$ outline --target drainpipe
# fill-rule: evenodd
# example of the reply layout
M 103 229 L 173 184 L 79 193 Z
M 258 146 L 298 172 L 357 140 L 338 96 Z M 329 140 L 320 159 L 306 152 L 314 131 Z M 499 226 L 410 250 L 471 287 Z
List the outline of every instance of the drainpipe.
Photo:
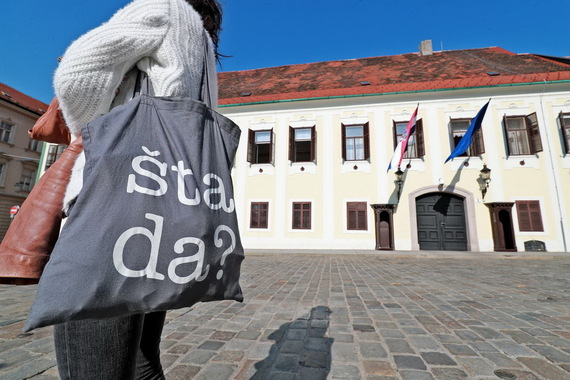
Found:
M 545 79 L 544 81 L 540 98 L 540 104 L 543 122 L 549 153 L 549 161 L 552 174 L 555 185 L 555 189 L 556 199 L 559 211 L 560 219 L 560 224 L 561 230 L 564 249 L 564 252 L 568 252 L 566 235 L 565 234 L 565 226 L 564 215 L 562 209 L 558 177 L 557 177 L 554 165 L 554 159 L 553 155 L 554 153 L 552 149 L 547 126 L 547 122 L 545 116 L 543 100 L 544 92 L 547 84 Z

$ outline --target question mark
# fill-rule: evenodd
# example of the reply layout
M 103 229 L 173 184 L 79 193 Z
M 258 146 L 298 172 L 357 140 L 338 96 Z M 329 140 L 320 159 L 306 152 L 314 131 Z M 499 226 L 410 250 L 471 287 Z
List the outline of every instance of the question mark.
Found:
M 220 248 L 223 244 L 223 240 L 218 236 L 222 231 L 226 231 L 230 235 L 231 239 L 231 243 L 230 247 L 223 252 L 222 257 L 220 262 L 223 267 L 227 255 L 234 251 L 235 247 L 235 234 L 231 228 L 225 225 L 221 225 L 217 227 L 217 228 L 214 234 L 214 242 L 216 247 Z M 216 277 L 218 280 L 222 278 L 223 274 L 223 270 L 221 268 L 217 273 Z

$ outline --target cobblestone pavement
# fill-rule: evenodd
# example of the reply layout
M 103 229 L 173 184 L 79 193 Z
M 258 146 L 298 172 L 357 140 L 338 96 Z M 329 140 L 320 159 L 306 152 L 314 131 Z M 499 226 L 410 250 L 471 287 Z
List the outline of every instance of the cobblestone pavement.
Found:
M 381 379 L 385 380 L 464 379 L 570 379 L 570 256 L 534 258 L 472 255 L 466 258 L 400 257 L 377 255 L 290 255 L 249 255 L 244 262 L 242 284 L 246 300 L 243 304 L 228 301 L 200 304 L 195 307 L 169 312 L 163 336 L 162 358 L 168 380 L 197 379 L 203 380 L 240 379 Z M 0 380 L 22 379 L 49 380 L 58 379 L 50 328 L 39 329 L 30 335 L 20 333 L 35 290 L 35 286 L 13 287 L 0 285 Z

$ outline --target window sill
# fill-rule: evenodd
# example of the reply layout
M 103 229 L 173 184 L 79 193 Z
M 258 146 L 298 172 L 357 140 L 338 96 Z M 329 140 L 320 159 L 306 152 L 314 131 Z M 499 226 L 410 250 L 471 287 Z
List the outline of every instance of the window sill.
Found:
M 301 233 L 310 233 L 315 231 L 312 229 L 294 229 L 292 228 L 288 231 L 292 233 L 298 232 Z
M 505 157 L 505 169 L 525 168 L 529 168 L 540 169 L 540 164 L 539 157 L 536 155 L 513 155 L 511 156 Z
M 369 173 L 371 172 L 371 163 L 367 160 L 356 160 L 352 161 L 343 161 L 341 168 L 341 172 L 344 173 L 360 172 Z
M 246 231 L 251 232 L 271 232 L 271 231 L 268 227 L 262 228 L 250 227 L 246 229 L 248 230 Z
M 289 168 L 288 173 L 289 175 L 300 174 L 316 174 L 317 168 L 317 167 L 316 163 L 312 162 L 291 162 Z
M 460 169 L 463 170 L 470 170 L 468 169 L 477 170 L 481 170 L 483 159 L 479 156 L 470 156 L 468 157 L 464 156 L 453 158 L 450 162 L 450 170 L 455 172 Z M 469 165 L 465 166 L 466 162 Z
M 273 164 L 250 164 L 248 170 L 248 174 L 249 176 L 262 175 L 273 175 L 274 173 L 275 168 Z
M 348 234 L 368 234 L 369 232 L 369 230 L 367 229 L 355 230 L 350 230 L 346 229 L 348 230 L 343 231 Z
M 404 170 L 417 171 L 421 172 L 425 172 L 425 162 L 423 158 L 407 158 L 402 160 L 402 164 L 401 169 Z M 397 171 L 397 168 L 393 169 Z M 407 166 L 410 165 L 408 169 Z

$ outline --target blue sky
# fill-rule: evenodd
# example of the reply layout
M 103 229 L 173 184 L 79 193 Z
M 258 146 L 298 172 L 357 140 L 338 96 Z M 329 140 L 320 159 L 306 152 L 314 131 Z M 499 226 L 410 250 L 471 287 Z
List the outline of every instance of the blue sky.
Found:
M 220 0 L 224 6 L 224 30 L 221 37 L 220 53 L 233 56 L 222 61 L 222 72 L 300 63 L 390 55 L 417 52 L 420 40 L 431 39 L 435 50 L 452 50 L 499 46 L 516 53 L 531 53 L 559 56 L 570 56 L 570 39 L 566 13 L 570 9 L 567 0 L 516 1 L 510 0 L 419 0 L 397 1 L 372 0 Z M 1 0 L 2 27 L 0 34 L 0 81 L 48 104 L 53 95 L 52 76 L 57 64 L 57 58 L 74 39 L 105 21 L 118 9 L 127 4 L 128 0 L 79 1 L 75 0 Z

